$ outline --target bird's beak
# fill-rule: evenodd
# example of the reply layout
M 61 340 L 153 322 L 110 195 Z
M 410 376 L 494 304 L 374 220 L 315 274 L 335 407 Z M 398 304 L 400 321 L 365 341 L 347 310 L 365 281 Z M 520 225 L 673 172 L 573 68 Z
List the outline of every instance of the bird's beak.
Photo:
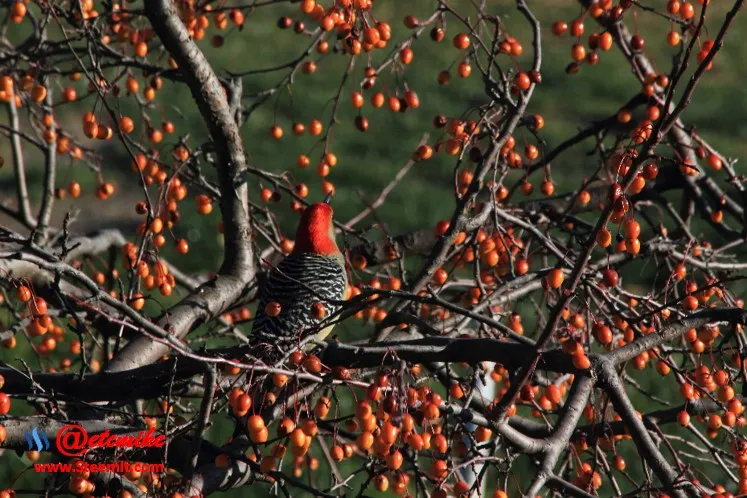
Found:
M 332 194 L 330 193 L 328 194 L 327 194 L 323 202 L 327 204 L 330 204 L 332 199 Z

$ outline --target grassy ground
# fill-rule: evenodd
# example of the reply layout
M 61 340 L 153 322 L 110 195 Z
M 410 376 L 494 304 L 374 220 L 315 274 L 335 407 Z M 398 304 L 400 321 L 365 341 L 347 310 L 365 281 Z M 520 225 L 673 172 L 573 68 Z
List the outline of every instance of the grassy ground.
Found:
M 456 65 L 462 56 L 449 42 L 459 28 L 450 18 L 445 40 L 438 45 L 425 36 L 414 44 L 415 58 L 404 75 L 383 74 L 377 87 L 402 91 L 404 82 L 419 94 L 421 107 L 403 114 L 372 108 L 367 102 L 362 111 L 371 120 L 369 133 L 361 133 L 352 125 L 355 114 L 348 97 L 361 80 L 366 58 L 359 59 L 344 91 L 332 148 L 340 160 L 330 178 L 338 188 L 334 205 L 338 218 L 345 221 L 365 207 L 364 199 L 371 201 L 406 161 L 425 133 L 430 133 L 431 144 L 440 137 L 430 124 L 436 113 L 454 117 L 488 101 L 476 72 L 464 81 L 454 75 L 449 86 L 436 85 L 437 72 Z M 547 124 L 540 136 L 551 148 L 590 122 L 611 115 L 640 89 L 622 56 L 616 52 L 601 54 L 600 63 L 570 77 L 564 73 L 572 39 L 552 37 L 548 27 L 555 19 L 571 20 L 580 13 L 575 2 L 528 2 L 543 24 L 543 82 L 534 95 L 529 112 L 542 114 Z M 285 171 L 311 187 L 311 200 L 321 199 L 320 181 L 314 169 L 320 149 L 311 136 L 295 137 L 290 132 L 291 122 L 319 119 L 327 125 L 332 109 L 332 101 L 348 58 L 333 53 L 319 61 L 319 69 L 314 75 L 297 74 L 291 93 L 284 90 L 257 109 L 241 133 L 252 165 L 278 173 Z M 743 157 L 747 151 L 747 107 L 742 84 L 747 74 L 741 51 L 747 41 L 747 25 L 739 18 L 712 71 L 704 78 L 683 118 L 729 157 Z M 296 15 L 296 6 L 282 4 L 258 9 L 248 17 L 244 31 L 232 31 L 221 49 L 209 46 L 210 33 L 201 45 L 218 72 L 268 68 L 294 59 L 310 41 L 307 37 L 278 29 L 273 21 L 281 15 Z M 378 211 L 379 218 L 392 233 L 434 224 L 453 210 L 452 184 L 453 160 L 440 155 L 413 168 Z M 78 231 L 114 225 L 132 234 L 137 221 L 132 208 L 140 197 L 121 147 L 103 148 L 105 178 L 114 178 L 119 190 L 113 199 L 103 204 L 92 195 L 96 176 L 79 165 L 61 167 L 59 184 L 64 186 L 74 175 L 89 192 L 78 200 L 59 202 L 55 216 L 60 220 L 69 209 L 79 209 Z M 185 220 L 176 233 L 190 241 L 191 255 L 181 260 L 188 271 L 210 272 L 219 268 L 221 250 L 215 231 L 217 213 L 201 219 L 185 208 Z M 165 115 L 176 123 L 178 133 L 190 133 L 192 146 L 201 143 L 207 134 L 188 91 L 167 82 L 150 116 L 157 124 Z M 628 23 L 646 37 L 647 52 L 662 71 L 667 71 L 675 50 L 665 45 L 664 37 L 669 28 L 666 20 L 649 15 L 640 15 Z M 551 164 L 558 192 L 574 188 L 583 177 L 595 169 L 596 162 L 585 154 L 593 144 L 589 141 Z M 400 20 L 408 13 L 424 19 L 433 7 L 431 2 L 400 2 L 381 0 L 374 9 L 377 18 L 390 21 L 397 41 L 409 33 Z M 528 26 L 510 1 L 489 2 L 489 12 L 498 15 L 524 47 L 524 55 L 517 60 L 519 67 L 527 68 L 531 47 Z M 8 144 L 0 142 L 0 152 L 6 159 L 6 167 L 0 170 L 0 199 L 7 204 L 14 199 Z M 285 70 L 246 78 L 243 92 L 248 96 L 277 83 L 287 74 Z M 59 121 L 79 135 L 81 110 L 90 108 L 92 98 L 78 105 L 59 107 Z M 7 454 L 0 456 L 0 486 L 9 483 L 28 461 Z M 29 178 L 33 199 L 39 198 L 42 169 L 37 155 L 29 155 Z M 707 26 L 713 37 L 728 6 L 714 1 Z M 296 220 L 285 201 L 279 209 L 283 231 L 292 235 Z M 228 424 L 219 420 L 207 435 L 218 444 L 231 435 Z M 295 165 L 296 155 L 312 151 L 312 168 L 300 171 Z M 640 377 L 641 389 L 657 391 L 655 372 Z M 268 131 L 273 122 L 283 126 L 286 136 L 279 142 L 270 139 Z M 15 357 L 28 357 L 27 346 L 11 352 L 0 352 L 0 358 L 9 362 Z M 266 488 L 259 487 L 227 493 L 231 496 L 264 495 Z M 251 200 L 259 201 L 259 181 L 249 178 Z M 27 473 L 18 482 L 23 487 L 33 487 L 39 480 Z M 525 328 L 532 331 L 534 313 L 526 305 Z M 633 396 L 643 409 L 658 407 L 642 396 Z M 159 146 L 165 156 L 174 144 L 172 138 Z M 630 456 L 631 442 L 622 442 L 620 452 Z M 631 474 L 639 479 L 642 474 L 630 458 Z M 593 20 L 586 19 L 587 35 L 596 27 Z M 658 396 L 670 400 L 672 393 L 656 392 Z M 518 143 L 533 138 L 519 133 Z M 512 65 L 505 57 L 500 62 L 505 69 Z M 369 217 L 361 226 L 374 223 Z M 166 256 L 173 258 L 173 251 L 167 249 Z M 652 277 L 655 269 L 644 268 Z M 125 108 L 134 108 L 124 99 Z M 374 55 L 374 65 L 382 56 Z M 353 470 L 343 465 L 343 473 Z

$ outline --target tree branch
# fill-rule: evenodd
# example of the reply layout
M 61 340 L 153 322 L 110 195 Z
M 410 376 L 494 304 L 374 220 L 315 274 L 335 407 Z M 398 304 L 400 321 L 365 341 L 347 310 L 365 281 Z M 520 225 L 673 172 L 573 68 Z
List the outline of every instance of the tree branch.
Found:
M 251 242 L 246 180 L 243 175 L 246 169 L 246 160 L 239 129 L 232 113 L 223 88 L 206 58 L 192 39 L 180 18 L 173 0 L 154 0 L 145 3 L 145 12 L 159 38 L 177 63 L 186 83 L 190 89 L 214 142 L 219 162 L 218 172 L 221 195 L 220 204 L 223 217 L 225 245 L 223 263 L 216 278 L 202 286 L 164 314 L 157 323 L 162 326 L 169 325 L 175 338 L 182 338 L 198 325 L 223 312 L 245 293 L 256 271 Z M 126 345 L 109 364 L 110 371 L 121 371 L 152 362 L 167 351 L 166 347 L 146 337 L 140 337 Z

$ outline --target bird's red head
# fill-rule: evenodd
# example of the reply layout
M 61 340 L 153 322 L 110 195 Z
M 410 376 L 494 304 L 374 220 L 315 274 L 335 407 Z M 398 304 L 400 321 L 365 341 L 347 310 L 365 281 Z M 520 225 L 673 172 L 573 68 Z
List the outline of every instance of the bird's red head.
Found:
M 313 204 L 306 208 L 302 214 L 297 230 L 293 253 L 315 253 L 325 255 L 333 255 L 339 253 L 339 249 L 335 241 L 335 236 L 333 220 L 333 211 L 331 206 L 326 202 L 322 202 Z

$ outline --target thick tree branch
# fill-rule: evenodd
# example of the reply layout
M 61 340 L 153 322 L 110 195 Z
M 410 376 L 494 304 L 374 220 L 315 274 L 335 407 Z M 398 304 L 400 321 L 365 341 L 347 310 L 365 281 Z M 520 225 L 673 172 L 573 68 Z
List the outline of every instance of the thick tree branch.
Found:
M 679 488 L 681 476 L 669 463 L 657 447 L 626 393 L 624 385 L 617 373 L 612 362 L 603 358 L 598 360 L 595 369 L 598 373 L 598 382 L 600 386 L 608 395 L 617 413 L 621 416 L 633 439 L 640 455 L 651 467 L 667 491 L 676 497 L 691 496 L 699 496 L 698 491 L 691 484 L 686 488 L 687 492 Z
M 179 16 L 174 2 L 170 0 L 153 0 L 145 3 L 145 12 L 158 36 L 177 64 L 209 129 L 219 160 L 219 183 L 221 194 L 220 203 L 223 216 L 225 244 L 224 260 L 217 277 L 202 286 L 164 314 L 157 322 L 162 326 L 169 326 L 176 338 L 183 338 L 190 330 L 221 313 L 246 292 L 249 284 L 256 271 L 252 252 L 247 187 L 243 174 L 246 168 L 246 158 L 239 129 L 232 113 L 224 90 L 206 58 L 192 39 Z M 125 346 L 109 365 L 110 370 L 119 371 L 137 367 L 155 360 L 167 351 L 166 347 L 146 337 L 140 337 Z

